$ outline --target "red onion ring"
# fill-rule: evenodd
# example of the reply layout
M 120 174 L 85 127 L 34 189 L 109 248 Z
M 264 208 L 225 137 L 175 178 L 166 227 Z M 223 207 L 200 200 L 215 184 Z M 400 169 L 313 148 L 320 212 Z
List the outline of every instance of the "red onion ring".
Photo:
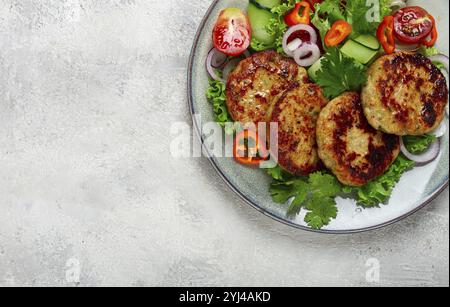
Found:
M 416 165 L 420 167 L 428 164 L 436 160 L 440 153 L 441 145 L 440 140 L 438 140 L 432 143 L 429 149 L 424 153 L 420 155 L 415 155 L 409 152 L 407 149 L 403 140 L 403 138 L 401 138 L 401 151 L 406 157 L 412 161 L 416 162 Z
M 300 39 L 296 39 L 294 40 L 287 45 L 287 49 L 291 52 L 293 53 L 294 52 L 299 48 L 300 48 L 303 43 L 304 42 Z
M 294 53 L 288 49 L 288 41 L 292 34 L 293 34 L 298 31 L 307 31 L 310 36 L 310 43 L 315 44 L 317 44 L 318 37 L 316 31 L 311 26 L 304 24 L 299 24 L 288 29 L 288 31 L 284 34 L 283 39 L 283 44 L 282 42 L 284 52 L 285 52 L 287 56 L 293 57 Z
M 208 55 L 211 54 L 211 66 L 214 68 L 221 68 L 227 61 L 228 57 L 226 54 L 222 53 L 216 49 L 214 48 L 212 49 L 211 49 Z
M 207 57 L 206 64 L 206 69 L 211 78 L 215 80 L 215 81 L 219 81 L 225 83 L 225 80 L 219 77 L 216 72 L 216 69 L 217 68 L 213 67 L 213 62 L 215 62 L 215 66 L 218 62 L 216 57 L 221 56 L 216 53 L 220 52 L 218 51 L 214 48 L 209 53 Z
M 319 60 L 321 56 L 321 52 L 319 47 L 315 44 L 305 43 L 307 44 L 304 44 L 298 49 L 294 52 L 294 59 L 298 65 L 304 67 L 308 67 L 312 65 L 317 61 Z M 308 58 L 303 58 L 308 55 L 311 54 Z

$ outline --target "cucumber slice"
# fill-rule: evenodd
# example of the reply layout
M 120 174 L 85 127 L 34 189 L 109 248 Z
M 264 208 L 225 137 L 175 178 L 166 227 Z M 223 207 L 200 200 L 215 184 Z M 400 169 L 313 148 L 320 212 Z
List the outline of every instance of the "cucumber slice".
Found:
M 367 64 L 371 61 L 377 56 L 378 52 L 378 51 L 373 50 L 366 47 L 352 40 L 348 40 L 345 44 L 341 49 L 342 53 L 350 57 L 363 64 Z
M 353 39 L 357 42 L 373 50 L 379 50 L 380 48 L 380 44 L 377 38 L 371 35 L 361 35 Z
M 308 70 L 308 74 L 311 80 L 315 82 L 317 81 L 317 73 L 322 67 L 322 66 L 321 62 L 323 58 L 321 58 L 313 64 Z
M 276 6 L 282 5 L 281 4 L 281 0 L 250 0 L 251 3 L 258 7 L 262 9 L 269 10 L 269 11 Z
M 275 42 L 276 37 L 268 34 L 266 28 L 269 23 L 271 19 L 275 17 L 273 14 L 265 10 L 259 8 L 252 3 L 250 3 L 248 9 L 248 15 L 252 29 L 252 36 L 257 40 L 267 45 L 269 45 Z

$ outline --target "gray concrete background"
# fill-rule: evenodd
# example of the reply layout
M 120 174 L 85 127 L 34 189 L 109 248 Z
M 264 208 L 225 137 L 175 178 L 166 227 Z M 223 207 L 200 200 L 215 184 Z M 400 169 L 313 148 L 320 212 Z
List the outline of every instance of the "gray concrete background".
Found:
M 358 285 L 407 286 L 449 286 L 449 190 L 426 209 L 399 224 L 371 233 L 347 236 L 316 235 L 292 229 L 264 217 L 236 198 L 222 182 L 205 159 L 175 160 L 169 156 L 170 122 L 189 120 L 186 104 L 186 71 L 189 52 L 196 29 L 209 4 L 210 0 L 0 0 L 0 286 L 127 286 L 354 286 Z M 381 280 L 378 285 L 366 282 L 367 261 L 371 258 L 379 259 L 381 267 Z M 79 267 L 80 279 L 74 278 Z

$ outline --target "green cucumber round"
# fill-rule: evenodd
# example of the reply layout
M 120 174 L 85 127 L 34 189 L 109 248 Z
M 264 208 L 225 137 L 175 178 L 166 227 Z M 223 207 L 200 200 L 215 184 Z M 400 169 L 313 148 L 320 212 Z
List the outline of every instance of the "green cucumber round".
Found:
M 275 15 L 270 12 L 266 10 L 261 9 L 252 3 L 250 3 L 248 9 L 248 15 L 252 29 L 252 36 L 257 40 L 267 45 L 274 43 L 276 37 L 268 33 L 266 28 L 272 18 L 275 18 Z

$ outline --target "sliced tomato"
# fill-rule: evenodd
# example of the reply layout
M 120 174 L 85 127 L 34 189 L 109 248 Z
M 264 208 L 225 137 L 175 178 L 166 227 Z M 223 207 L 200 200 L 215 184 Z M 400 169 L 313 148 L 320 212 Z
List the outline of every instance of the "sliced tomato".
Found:
M 230 56 L 237 56 L 243 54 L 249 47 L 251 39 L 251 27 L 247 16 L 243 12 L 242 10 L 235 8 L 229 8 L 222 11 L 220 14 L 213 31 L 213 41 L 216 49 Z
M 423 41 L 427 37 L 429 36 L 433 29 L 434 25 L 432 17 L 427 11 L 420 7 L 416 6 L 412 6 L 401 9 L 395 14 L 394 19 L 394 24 L 395 36 L 401 41 L 405 43 L 412 44 L 417 44 Z

